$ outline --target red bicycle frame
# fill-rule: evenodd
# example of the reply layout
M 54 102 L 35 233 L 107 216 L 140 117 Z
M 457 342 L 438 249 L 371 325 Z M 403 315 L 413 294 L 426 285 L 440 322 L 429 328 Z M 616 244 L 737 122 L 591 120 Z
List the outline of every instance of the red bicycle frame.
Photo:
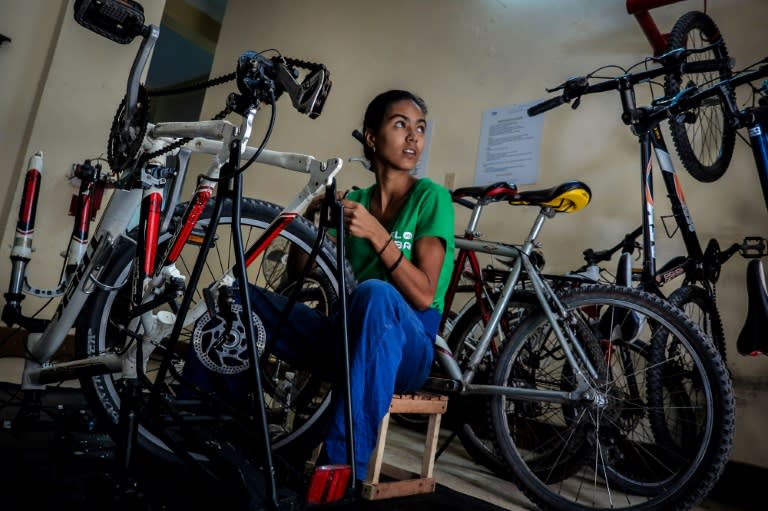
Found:
M 661 33 L 657 25 L 649 12 L 652 9 L 679 2 L 684 0 L 626 0 L 626 7 L 628 14 L 634 15 L 643 32 L 648 40 L 654 52 L 654 56 L 658 56 L 665 52 L 667 48 L 668 33 Z M 706 0 L 704 0 L 704 11 L 706 11 Z

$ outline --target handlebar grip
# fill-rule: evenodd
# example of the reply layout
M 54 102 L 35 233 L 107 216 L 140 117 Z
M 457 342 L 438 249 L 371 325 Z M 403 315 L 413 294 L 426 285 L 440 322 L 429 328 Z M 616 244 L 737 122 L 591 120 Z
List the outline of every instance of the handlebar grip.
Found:
M 567 102 L 563 96 L 559 96 L 547 100 L 530 107 L 527 111 L 528 116 L 532 117 L 538 115 L 547 111 L 555 108 Z

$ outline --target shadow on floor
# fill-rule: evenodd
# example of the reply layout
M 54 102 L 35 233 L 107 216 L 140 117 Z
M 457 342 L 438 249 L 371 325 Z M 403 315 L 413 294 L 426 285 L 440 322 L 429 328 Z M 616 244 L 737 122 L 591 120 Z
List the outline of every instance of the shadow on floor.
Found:
M 57 507 L 85 511 L 106 509 L 120 511 L 211 509 L 264 509 L 264 475 L 259 471 L 253 470 L 244 474 L 219 468 L 214 480 L 183 465 L 164 462 L 137 450 L 129 471 L 121 470 L 115 460 L 115 444 L 91 417 L 78 389 L 51 389 L 41 396 L 39 415 L 23 423 L 15 422 L 21 403 L 17 387 L 10 384 L 0 384 L 0 468 L 0 491 L 3 511 L 28 510 L 31 504 L 40 509 Z M 336 504 L 310 507 L 319 510 L 329 510 L 456 511 L 470 509 L 480 511 L 504 511 L 502 508 L 439 485 L 435 493 L 373 502 L 351 498 Z M 280 486 L 279 499 L 283 510 L 307 509 L 299 492 Z M 240 484 L 240 479 L 247 479 L 249 484 Z

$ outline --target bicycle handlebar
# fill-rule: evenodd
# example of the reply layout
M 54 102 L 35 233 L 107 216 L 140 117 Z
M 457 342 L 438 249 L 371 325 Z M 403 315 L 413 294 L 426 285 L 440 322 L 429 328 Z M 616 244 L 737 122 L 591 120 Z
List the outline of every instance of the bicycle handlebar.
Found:
M 661 64 L 659 67 L 635 73 L 628 73 L 593 84 L 589 83 L 590 75 L 571 78 L 562 84 L 552 89 L 547 89 L 547 92 L 563 91 L 560 96 L 548 99 L 534 105 L 527 110 L 529 116 L 535 116 L 575 100 L 571 108 L 578 108 L 580 96 L 613 90 L 630 91 L 634 85 L 648 81 L 671 72 L 690 73 L 697 73 L 720 70 L 726 65 L 729 69 L 732 65 L 731 59 L 713 59 L 704 61 L 686 62 L 685 59 L 690 55 L 709 51 L 721 42 L 701 48 L 687 50 L 680 48 L 674 49 L 658 57 L 647 59 Z M 633 98 L 622 96 L 622 102 L 627 106 Z M 628 117 L 625 122 L 630 122 Z
M 311 118 L 320 116 L 331 87 L 328 70 L 324 65 L 311 63 L 279 56 L 269 59 L 256 52 L 246 51 L 239 57 L 235 74 L 240 95 L 230 94 L 228 105 L 232 110 L 244 116 L 251 107 L 263 102 L 273 103 L 284 91 L 288 94 L 295 109 Z M 140 80 L 159 35 L 159 26 L 144 24 L 143 6 L 133 0 L 77 0 L 74 7 L 74 17 L 79 24 L 99 35 L 122 44 L 127 44 L 140 34 L 142 42 L 134 59 L 126 84 L 125 107 L 118 131 L 114 135 L 119 142 L 115 144 L 121 148 L 131 148 L 138 142 L 137 137 L 144 131 L 136 126 L 139 107 Z M 308 72 L 300 82 L 297 67 L 305 68 Z M 127 160 L 135 154 L 122 155 Z M 139 120 L 138 124 L 144 124 L 145 120 Z
M 596 251 L 591 248 L 589 248 L 583 251 L 584 258 L 588 265 L 592 265 L 601 262 L 609 261 L 615 253 L 621 249 L 624 251 L 628 252 L 637 247 L 635 240 L 642 234 L 642 226 L 640 226 L 630 233 L 629 233 L 616 245 L 608 249 Z
M 648 122 L 656 122 L 668 117 L 673 117 L 698 106 L 705 100 L 715 96 L 719 96 L 731 122 L 738 128 L 750 123 L 753 119 L 757 110 L 768 108 L 764 105 L 757 107 L 749 107 L 742 110 L 737 106 L 730 93 L 738 87 L 757 80 L 768 77 L 768 56 L 755 64 L 763 64 L 759 67 L 751 71 L 743 71 L 726 80 L 700 90 L 689 90 L 683 91 L 674 97 L 669 99 L 665 98 L 656 102 L 653 109 L 648 115 Z

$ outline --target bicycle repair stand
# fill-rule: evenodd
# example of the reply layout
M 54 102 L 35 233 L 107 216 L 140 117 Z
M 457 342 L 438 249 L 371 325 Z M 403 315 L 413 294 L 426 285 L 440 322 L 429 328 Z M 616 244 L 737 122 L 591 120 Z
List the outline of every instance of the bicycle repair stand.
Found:
M 247 451 L 260 453 L 262 459 L 255 466 L 243 450 L 237 449 L 226 437 L 211 439 L 211 432 L 207 430 L 203 442 L 215 442 L 217 459 L 235 468 L 238 477 L 234 478 L 244 486 L 247 509 L 294 510 L 303 504 L 304 496 L 299 497 L 286 488 L 279 493 L 268 427 L 256 338 L 252 321 L 243 321 L 248 349 L 250 375 L 254 386 L 246 421 L 254 421 L 247 430 L 255 432 L 262 445 L 249 445 Z M 149 381 L 142 372 L 135 381 L 129 381 L 122 391 L 116 459 L 120 470 L 127 476 L 127 490 L 136 493 L 131 476 L 133 450 L 137 444 L 140 416 L 157 417 L 160 408 L 165 406 L 161 393 L 167 374 L 171 369 L 171 355 L 179 338 L 185 318 L 190 307 L 193 293 L 185 293 L 178 310 L 168 346 L 152 387 L 148 405 L 145 411 L 139 398 L 141 387 Z M 235 255 L 234 276 L 237 281 L 243 317 L 250 318 L 252 314 L 243 242 L 240 230 L 242 190 L 242 173 L 233 162 L 240 162 L 240 144 L 237 140 L 230 149 L 229 161 L 222 168 L 222 178 L 214 205 L 214 210 L 198 256 L 188 282 L 188 289 L 195 289 L 204 269 L 206 257 L 213 244 L 226 197 L 231 200 L 232 228 Z M 344 243 L 337 243 L 337 252 L 340 313 L 342 317 L 342 355 L 346 405 L 345 412 L 348 466 L 335 466 L 330 470 L 315 470 L 319 477 L 314 477 L 309 487 L 315 489 L 314 497 L 309 495 L 306 504 L 324 504 L 339 500 L 355 489 L 354 452 L 348 343 Z M 341 241 L 344 235 L 343 210 L 341 202 L 336 199 L 335 180 L 327 186 L 321 223 L 334 225 Z M 222 480 L 182 448 L 159 427 L 147 424 L 153 433 L 166 442 L 181 459 L 217 481 Z M 265 483 L 263 491 L 253 487 L 261 475 Z M 136 355 L 141 359 L 141 349 Z M 242 415 L 230 410 L 233 415 Z
M 355 451 L 352 416 L 347 303 L 345 265 L 345 230 L 343 212 L 343 205 L 336 195 L 336 182 L 335 178 L 326 187 L 326 194 L 320 214 L 320 230 L 317 243 L 321 243 L 327 227 L 333 227 L 337 230 L 336 261 L 340 313 L 342 329 L 341 350 L 343 375 L 346 446 L 347 465 L 328 465 L 316 467 L 312 474 L 307 493 L 307 504 L 312 505 L 320 505 L 336 502 L 347 497 L 353 497 L 357 490 L 357 478 L 355 466 Z M 305 273 L 310 268 L 308 264 Z

